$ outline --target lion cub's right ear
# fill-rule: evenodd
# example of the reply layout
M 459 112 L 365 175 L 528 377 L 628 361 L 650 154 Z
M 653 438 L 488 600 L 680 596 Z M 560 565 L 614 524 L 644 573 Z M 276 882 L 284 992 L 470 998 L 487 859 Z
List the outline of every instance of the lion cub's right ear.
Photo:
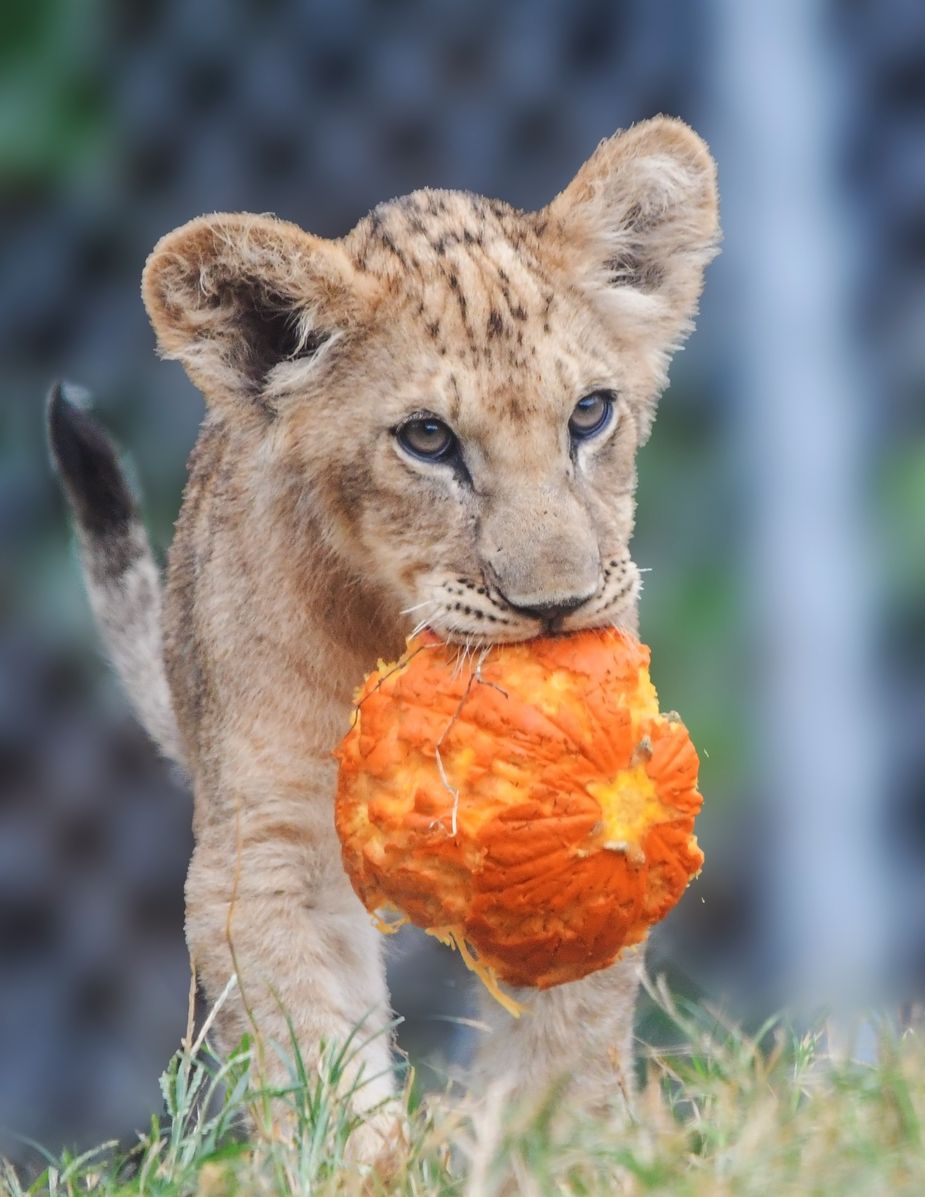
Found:
M 339 244 L 309 234 L 296 226 L 273 217 L 244 214 L 217 214 L 196 219 L 164 236 L 150 254 L 142 279 L 143 299 L 163 357 L 179 360 L 211 405 L 240 416 L 242 409 L 271 415 L 280 386 L 294 369 L 320 357 L 342 332 L 362 320 L 366 305 L 355 270 Z

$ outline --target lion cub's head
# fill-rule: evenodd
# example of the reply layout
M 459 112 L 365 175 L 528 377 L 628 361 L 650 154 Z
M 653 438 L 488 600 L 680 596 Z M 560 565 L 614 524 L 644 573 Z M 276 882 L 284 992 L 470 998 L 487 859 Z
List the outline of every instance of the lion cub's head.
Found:
M 464 193 L 424 190 L 379 206 L 340 241 L 327 241 L 272 217 L 218 214 L 196 220 L 161 239 L 145 268 L 144 297 L 164 355 L 179 359 L 242 451 L 237 458 L 260 485 L 298 495 L 285 512 L 294 538 L 318 528 L 351 570 L 388 595 L 399 611 L 453 639 L 514 640 L 553 630 L 620 622 L 634 606 L 638 575 L 630 557 L 636 451 L 648 432 L 671 352 L 687 334 L 718 234 L 714 166 L 702 141 L 679 121 L 659 117 L 603 142 L 565 190 L 538 213 Z

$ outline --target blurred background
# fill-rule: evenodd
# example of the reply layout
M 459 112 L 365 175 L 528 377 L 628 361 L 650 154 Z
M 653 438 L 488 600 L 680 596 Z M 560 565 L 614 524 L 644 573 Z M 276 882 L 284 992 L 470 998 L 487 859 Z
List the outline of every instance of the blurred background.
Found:
M 913 0 L 776 0 L 772 6 L 733 0 L 326 0 L 4 0 L 0 13 L 0 1154 L 26 1157 L 25 1135 L 54 1148 L 133 1134 L 159 1106 L 157 1077 L 185 1028 L 189 977 L 182 935 L 182 887 L 190 846 L 190 797 L 147 745 L 101 659 L 43 438 L 43 396 L 56 376 L 85 387 L 126 454 L 156 543 L 166 548 L 203 405 L 177 364 L 158 364 L 137 289 L 144 258 L 162 232 L 208 210 L 273 211 L 322 235 L 341 235 L 376 202 L 423 185 L 468 188 L 532 208 L 552 198 L 604 135 L 659 111 L 683 116 L 709 140 L 719 162 L 726 244 L 710 273 L 697 334 L 676 361 L 651 443 L 641 452 L 637 562 L 647 570 L 641 620 L 663 706 L 681 710 L 702 753 L 704 874 L 653 940 L 649 962 L 683 992 L 717 1000 L 749 1022 L 777 1009 L 892 1007 L 925 991 L 925 5 Z M 413 1057 L 433 1059 L 436 1078 L 465 1046 L 449 1018 L 468 1012 L 469 983 L 451 956 L 406 930 L 394 945 L 393 990 Z M 660 1033 L 651 1012 L 641 1012 L 642 1036 Z

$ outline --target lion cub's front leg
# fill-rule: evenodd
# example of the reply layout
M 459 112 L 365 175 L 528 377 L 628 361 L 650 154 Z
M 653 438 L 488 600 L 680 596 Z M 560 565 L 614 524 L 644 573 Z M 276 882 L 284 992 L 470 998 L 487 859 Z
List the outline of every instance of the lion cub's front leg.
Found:
M 210 1000 L 214 1002 L 234 973 L 238 984 L 216 1015 L 216 1042 L 223 1054 L 231 1051 L 245 1033 L 254 1039 L 259 1080 L 275 1088 L 294 1083 L 292 1064 L 295 1045 L 311 1078 L 346 1043 L 346 1063 L 340 1083 L 341 1092 L 365 1122 L 351 1137 L 350 1150 L 368 1161 L 388 1150 L 398 1124 L 389 1099 L 393 1093 L 389 1005 L 379 938 L 343 875 L 332 822 L 325 834 L 323 817 L 311 818 L 312 798 L 269 801 L 264 793 L 258 806 L 243 796 L 221 807 L 232 815 L 200 823 L 186 887 L 186 931 L 193 964 Z M 288 1132 L 287 1102 L 274 1104 L 277 1131 Z M 314 814 L 321 816 L 324 808 L 318 801 Z
M 481 1013 L 484 1026 L 474 1067 L 474 1078 L 479 1091 L 499 1087 L 515 1098 L 540 1101 L 555 1088 L 567 1093 L 570 1107 L 601 1115 L 622 1114 L 634 1089 L 632 1037 L 635 1002 L 640 980 L 643 955 L 642 947 L 627 950 L 615 964 L 583 979 L 542 991 L 529 989 L 515 990 L 513 995 L 526 1010 L 515 1020 L 486 993 L 481 996 Z

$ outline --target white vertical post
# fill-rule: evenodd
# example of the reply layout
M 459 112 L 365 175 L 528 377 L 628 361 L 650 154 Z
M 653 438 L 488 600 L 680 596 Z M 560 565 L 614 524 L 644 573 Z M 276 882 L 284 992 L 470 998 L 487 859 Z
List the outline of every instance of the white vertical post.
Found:
M 836 98 L 835 46 L 823 36 L 823 5 L 804 0 L 713 0 L 716 92 L 712 120 L 726 230 L 725 260 L 717 265 L 730 318 L 725 325 L 744 479 L 748 482 L 747 540 L 756 635 L 756 669 L 750 693 L 740 696 L 760 723 L 755 741 L 763 745 L 756 788 L 770 801 L 779 832 L 773 866 L 776 928 L 788 962 L 787 991 L 800 1003 L 829 1002 L 844 1011 L 871 994 L 879 981 L 887 942 L 886 869 L 876 832 L 882 797 L 881 741 L 872 653 L 871 583 L 875 565 L 862 511 L 863 407 L 871 399 L 851 338 L 848 306 L 856 232 L 852 232 L 834 176 L 840 135 Z

